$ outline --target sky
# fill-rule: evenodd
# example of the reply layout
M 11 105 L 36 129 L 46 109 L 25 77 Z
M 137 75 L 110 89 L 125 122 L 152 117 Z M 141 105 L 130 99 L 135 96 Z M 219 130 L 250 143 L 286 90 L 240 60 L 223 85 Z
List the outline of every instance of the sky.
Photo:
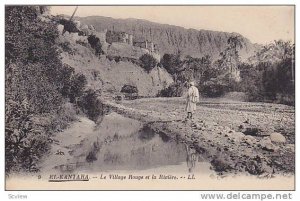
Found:
M 216 31 L 235 32 L 239 33 L 248 38 L 253 43 L 265 44 L 280 39 L 294 41 L 294 6 L 79 6 L 75 16 L 85 17 L 86 16 L 102 16 L 125 19 L 128 18 L 132 18 L 143 19 L 164 24 L 176 25 L 188 28 L 212 30 Z M 52 15 L 61 14 L 71 15 L 75 8 L 75 6 L 52 6 L 51 11 Z

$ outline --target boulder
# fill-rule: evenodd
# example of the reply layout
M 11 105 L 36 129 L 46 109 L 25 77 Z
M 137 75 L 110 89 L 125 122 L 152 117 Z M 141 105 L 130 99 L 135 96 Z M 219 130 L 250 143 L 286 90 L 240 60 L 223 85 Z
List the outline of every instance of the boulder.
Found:
M 251 146 L 257 143 L 256 138 L 255 138 L 251 136 L 247 135 L 243 137 L 242 142 L 244 142 L 249 145 Z
M 272 151 L 277 151 L 279 148 L 275 145 L 274 145 L 269 137 L 265 137 L 259 141 L 258 145 L 260 145 L 263 150 L 269 151 L 274 152 Z
M 286 141 L 286 139 L 282 134 L 275 132 L 271 134 L 270 137 L 270 138 L 272 142 L 281 143 L 285 143 Z
M 77 29 L 80 29 L 81 23 L 82 22 L 76 20 L 74 21 L 73 21 Z
M 64 34 L 65 37 L 69 37 L 70 34 L 67 30 Z
M 59 24 L 57 27 L 57 29 L 60 35 L 61 34 L 62 35 L 64 29 L 64 25 Z
M 240 132 L 238 132 L 232 131 L 234 132 L 228 133 L 225 135 L 227 136 L 231 139 L 229 140 L 233 140 L 234 142 L 238 142 L 242 140 L 244 140 L 242 139 L 246 136 L 242 133 Z
M 246 136 L 241 132 L 234 132 L 233 134 L 234 138 L 240 139 L 240 140 L 244 138 Z

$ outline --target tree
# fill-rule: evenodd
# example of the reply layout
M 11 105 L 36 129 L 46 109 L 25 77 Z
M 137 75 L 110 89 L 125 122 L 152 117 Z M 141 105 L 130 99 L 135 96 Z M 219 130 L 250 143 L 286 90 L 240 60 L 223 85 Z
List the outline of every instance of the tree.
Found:
M 278 41 L 275 40 L 274 42 L 263 46 L 261 50 L 257 52 L 255 56 L 250 58 L 250 59 L 252 62 L 252 63 L 256 64 L 260 62 L 268 62 L 272 63 L 280 61 L 284 59 L 290 58 L 294 59 L 295 51 L 295 45 L 293 44 L 289 41 L 278 40 Z
M 161 60 L 161 63 L 163 66 L 167 71 L 169 73 L 172 75 L 174 75 L 174 74 L 179 72 L 180 71 L 180 67 L 181 63 L 180 56 L 179 54 L 173 55 L 175 54 L 164 54 L 164 55 Z
M 237 35 L 235 36 L 230 36 L 227 41 L 227 46 L 224 51 L 220 53 L 220 59 L 215 62 L 215 65 L 220 69 L 218 77 L 222 82 L 222 86 L 223 85 L 227 86 L 229 90 L 235 90 L 237 84 L 240 80 L 240 73 L 239 68 L 238 68 L 241 62 L 240 60 L 239 51 L 243 46 L 242 40 L 241 36 Z
M 99 56 L 99 55 L 103 54 L 102 46 L 99 38 L 94 35 L 90 35 L 88 38 L 88 41 L 91 46 L 95 51 L 95 55 Z
M 99 116 L 103 115 L 104 107 L 104 106 L 98 98 L 97 92 L 90 89 L 86 91 L 85 91 L 83 95 L 81 96 L 79 101 L 78 104 L 80 107 L 88 117 L 92 120 L 96 122 Z
M 198 83 L 198 84 L 202 84 L 207 81 L 214 77 L 216 77 L 215 76 L 212 70 L 212 66 L 211 57 L 208 55 L 205 56 L 200 58 L 195 58 L 188 56 L 183 62 L 185 65 L 186 63 L 185 71 L 194 71 L 191 73 L 193 73 L 192 77 L 185 80 L 187 81 L 191 79 L 195 79 Z
M 218 61 L 221 68 L 230 73 L 234 70 L 237 69 L 240 62 L 240 59 L 238 51 L 243 47 L 241 40 L 242 40 L 240 36 L 230 36 L 228 39 L 227 43 L 227 47 L 224 51 L 220 53 L 221 59 Z
M 239 66 L 241 73 L 242 80 L 240 84 L 241 90 L 247 93 L 249 101 L 267 101 L 288 104 L 293 105 L 295 101 L 295 96 L 294 73 L 295 68 L 294 53 L 294 45 L 289 42 L 279 41 L 275 41 L 275 42 L 267 45 L 262 48 L 255 56 L 251 58 L 252 64 L 243 64 Z
M 145 54 L 143 55 L 138 59 L 142 62 L 141 63 L 142 67 L 148 72 L 150 72 L 158 63 L 156 59 L 152 56 L 149 54 Z

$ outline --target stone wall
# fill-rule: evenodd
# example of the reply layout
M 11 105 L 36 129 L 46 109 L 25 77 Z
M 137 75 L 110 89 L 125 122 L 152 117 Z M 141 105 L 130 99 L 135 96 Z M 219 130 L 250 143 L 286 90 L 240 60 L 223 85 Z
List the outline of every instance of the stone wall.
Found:
M 107 51 L 107 55 L 114 56 L 126 57 L 133 58 L 137 59 L 144 54 L 149 54 L 149 51 L 146 49 L 135 47 L 130 45 L 126 43 L 121 43 L 115 42 L 108 46 Z

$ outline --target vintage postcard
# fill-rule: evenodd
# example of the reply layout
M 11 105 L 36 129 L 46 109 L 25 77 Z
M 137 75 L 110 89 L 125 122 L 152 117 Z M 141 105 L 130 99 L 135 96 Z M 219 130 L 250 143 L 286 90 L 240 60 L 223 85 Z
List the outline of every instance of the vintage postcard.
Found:
M 183 6 L 103 6 L 99 5 L 87 6 L 5 5 L 5 190 L 295 190 L 295 51 L 294 28 L 295 6 L 245 6 L 205 6 L 201 5 Z

